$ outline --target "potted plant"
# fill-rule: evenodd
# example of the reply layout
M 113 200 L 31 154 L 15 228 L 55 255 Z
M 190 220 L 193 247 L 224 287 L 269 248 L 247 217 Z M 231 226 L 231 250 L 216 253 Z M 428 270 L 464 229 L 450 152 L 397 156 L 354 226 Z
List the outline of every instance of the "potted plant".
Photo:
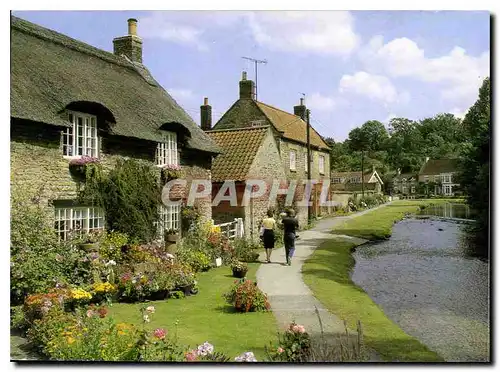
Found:
M 237 278 L 243 278 L 245 277 L 248 270 L 248 265 L 245 263 L 238 261 L 234 261 L 231 265 L 232 273 L 233 271 L 233 276 Z
M 79 245 L 80 249 L 90 252 L 94 252 L 98 250 L 101 234 L 102 233 L 97 230 L 93 230 L 84 236 L 82 241 Z
M 165 232 L 167 239 L 168 242 L 174 243 L 178 241 L 179 237 L 179 233 L 178 229 L 170 229 Z
M 86 176 L 87 168 L 90 167 L 96 167 L 100 165 L 99 159 L 94 157 L 88 156 L 83 156 L 76 159 L 72 159 L 69 164 L 69 169 L 72 175 L 79 179 L 85 180 Z

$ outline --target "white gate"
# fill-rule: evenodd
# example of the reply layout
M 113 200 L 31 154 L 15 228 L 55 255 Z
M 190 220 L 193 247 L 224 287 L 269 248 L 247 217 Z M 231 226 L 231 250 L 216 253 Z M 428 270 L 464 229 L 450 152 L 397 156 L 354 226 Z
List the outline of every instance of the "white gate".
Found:
M 244 230 L 243 219 L 241 218 L 235 218 L 234 221 L 226 223 L 219 224 L 213 226 L 218 226 L 221 230 L 221 234 L 225 235 L 229 238 L 227 239 L 233 240 L 236 238 L 240 238 L 244 236 Z

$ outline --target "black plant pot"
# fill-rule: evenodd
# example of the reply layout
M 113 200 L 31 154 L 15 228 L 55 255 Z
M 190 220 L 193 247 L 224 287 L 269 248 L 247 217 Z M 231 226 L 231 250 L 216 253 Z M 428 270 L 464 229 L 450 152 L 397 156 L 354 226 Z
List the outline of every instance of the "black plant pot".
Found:
M 233 275 L 233 277 L 240 278 L 244 278 L 248 270 L 244 270 L 232 269 Z
M 151 294 L 151 300 L 164 300 L 168 297 L 169 293 L 169 291 L 167 290 L 160 290 L 162 291 L 158 291 Z

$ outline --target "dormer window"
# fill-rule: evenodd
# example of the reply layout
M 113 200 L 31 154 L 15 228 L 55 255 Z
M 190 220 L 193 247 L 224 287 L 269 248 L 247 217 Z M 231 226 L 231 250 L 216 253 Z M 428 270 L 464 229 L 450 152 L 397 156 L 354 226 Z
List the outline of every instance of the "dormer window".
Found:
M 156 165 L 160 166 L 171 165 L 178 165 L 178 154 L 177 137 L 176 133 L 172 132 L 165 132 L 164 135 L 165 141 L 157 144 L 156 155 Z
M 69 112 L 69 121 L 72 125 L 71 127 L 67 128 L 63 131 L 63 156 L 76 157 L 85 156 L 98 157 L 98 148 L 97 125 L 96 116 L 79 112 Z

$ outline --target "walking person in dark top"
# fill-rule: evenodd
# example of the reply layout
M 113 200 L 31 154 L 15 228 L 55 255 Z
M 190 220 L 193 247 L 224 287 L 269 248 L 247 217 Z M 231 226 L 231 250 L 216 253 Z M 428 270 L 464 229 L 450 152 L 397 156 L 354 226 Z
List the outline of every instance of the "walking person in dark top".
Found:
M 284 241 L 286 257 L 286 265 L 291 266 L 291 260 L 293 256 L 295 249 L 296 230 L 299 228 L 298 220 L 294 216 L 294 211 L 290 209 L 286 211 L 286 217 L 283 216 L 282 223 L 284 230 Z

